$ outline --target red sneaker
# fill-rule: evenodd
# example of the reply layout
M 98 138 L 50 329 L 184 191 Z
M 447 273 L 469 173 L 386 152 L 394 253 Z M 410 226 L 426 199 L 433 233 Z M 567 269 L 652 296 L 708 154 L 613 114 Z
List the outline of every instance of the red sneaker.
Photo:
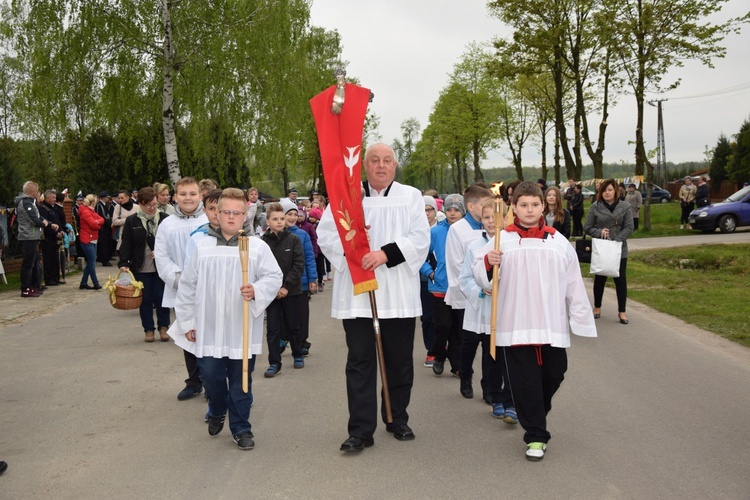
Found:
M 23 289 L 21 293 L 21 297 L 25 298 L 34 297 L 39 297 L 41 294 L 36 291 L 35 289 L 31 288 L 25 288 L 27 289 Z

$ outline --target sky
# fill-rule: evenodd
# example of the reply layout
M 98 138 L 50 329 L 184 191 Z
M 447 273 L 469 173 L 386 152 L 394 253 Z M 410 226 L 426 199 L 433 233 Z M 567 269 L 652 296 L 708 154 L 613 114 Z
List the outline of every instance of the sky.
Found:
M 312 0 L 312 24 L 340 32 L 343 48 L 342 59 L 348 61 L 347 72 L 376 95 L 370 108 L 380 117 L 380 133 L 385 143 L 401 137 L 400 123 L 411 117 L 418 119 L 423 131 L 440 92 L 447 84 L 449 75 L 471 42 L 488 42 L 497 37 L 508 37 L 512 30 L 488 13 L 485 0 L 381 0 L 377 2 L 362 0 Z M 704 161 L 706 146 L 713 149 L 721 133 L 730 136 L 737 133 L 743 121 L 750 119 L 750 25 L 746 25 L 741 33 L 725 37 L 726 58 L 715 60 L 713 69 L 688 60 L 683 67 L 672 70 L 663 81 L 682 80 L 678 88 L 664 95 L 649 94 L 646 99 L 668 99 L 663 105 L 666 162 Z M 632 94 L 618 96 L 617 104 L 610 109 L 606 139 L 605 163 L 634 163 L 633 144 L 636 115 L 635 100 Z M 655 149 L 657 140 L 657 112 L 655 107 L 645 106 L 644 129 L 647 150 Z M 721 21 L 739 15 L 750 8 L 747 0 L 730 0 L 716 18 Z M 490 153 L 481 166 L 488 168 L 512 166 L 509 152 L 501 148 Z M 523 150 L 524 166 L 538 166 L 541 158 L 536 145 L 529 145 Z M 598 128 L 599 116 L 589 115 L 589 127 Z M 584 153 L 584 164 L 590 162 Z M 547 157 L 552 157 L 551 146 Z

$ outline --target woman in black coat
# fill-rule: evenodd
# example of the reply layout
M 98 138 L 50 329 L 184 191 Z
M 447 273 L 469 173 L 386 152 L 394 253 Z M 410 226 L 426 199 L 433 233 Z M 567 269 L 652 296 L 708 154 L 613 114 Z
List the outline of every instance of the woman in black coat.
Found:
M 136 280 L 143 283 L 143 299 L 140 309 L 140 316 L 145 335 L 145 342 L 153 342 L 155 329 L 153 314 L 154 307 L 157 313 L 157 324 L 161 341 L 166 342 L 169 338 L 167 331 L 170 321 L 170 309 L 161 306 L 164 289 L 164 283 L 158 275 L 153 254 L 156 233 L 160 224 L 168 215 L 158 210 L 158 204 L 155 190 L 149 186 L 138 191 L 139 204 L 136 213 L 127 217 L 123 226 L 121 237 L 121 245 L 119 251 L 120 260 L 118 264 L 121 271 L 130 270 L 134 275 Z

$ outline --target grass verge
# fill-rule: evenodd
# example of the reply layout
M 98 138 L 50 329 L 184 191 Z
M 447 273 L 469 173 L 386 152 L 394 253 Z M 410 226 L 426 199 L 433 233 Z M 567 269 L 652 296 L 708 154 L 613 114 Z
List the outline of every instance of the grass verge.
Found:
M 747 326 L 747 313 L 750 300 L 750 255 L 747 245 L 703 245 L 691 247 L 672 248 L 661 250 L 630 253 L 628 259 L 628 297 L 662 312 L 679 318 L 686 322 L 715 333 L 750 348 L 750 331 Z M 588 275 L 588 263 L 581 266 L 584 276 Z M 613 286 L 613 282 L 608 279 L 608 286 Z

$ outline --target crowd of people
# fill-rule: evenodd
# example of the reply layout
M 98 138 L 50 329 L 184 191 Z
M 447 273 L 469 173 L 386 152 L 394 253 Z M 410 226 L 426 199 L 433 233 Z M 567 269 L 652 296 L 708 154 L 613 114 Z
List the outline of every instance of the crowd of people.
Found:
M 627 239 L 637 227 L 642 198 L 633 184 L 623 191 L 613 179 L 603 180 L 584 220 L 582 185 L 571 180 L 565 190 L 539 182 L 511 182 L 501 192 L 510 212 L 496 228 L 494 194 L 482 183 L 441 198 L 435 191 L 423 192 L 395 181 L 397 162 L 391 146 L 375 143 L 364 154 L 363 206 L 371 251 L 362 257 L 361 268 L 375 273 L 379 323 L 388 387 L 390 420 L 383 399 L 378 406 L 377 374 L 378 368 L 371 304 L 366 294 L 355 295 L 335 216 L 317 191 L 302 201 L 293 187 L 280 202 L 263 203 L 256 189 L 219 188 L 214 181 L 183 178 L 174 185 L 174 197 L 165 183 L 117 193 L 114 199 L 106 192 L 76 196 L 71 232 L 53 190 L 41 194 L 36 183 L 28 181 L 18 199 L 19 235 L 23 250 L 22 297 L 40 297 L 43 287 L 61 284 L 59 248 L 67 243 L 86 261 L 79 289 L 101 289 L 95 265 L 111 266 L 116 254 L 118 271 L 131 274 L 144 285 L 140 317 L 145 342 L 173 340 L 183 351 L 187 377 L 177 399 L 188 400 L 205 392 L 208 406 L 203 416 L 212 437 L 222 432 L 227 414 L 233 440 L 241 450 L 255 447 L 249 417 L 253 391 L 243 391 L 243 380 L 251 386 L 251 376 L 242 372 L 243 301 L 250 304 L 249 373 L 253 372 L 264 343 L 268 364 L 263 377 L 272 379 L 282 373 L 284 350 L 290 349 L 293 369 L 303 369 L 311 348 L 310 301 L 332 281 L 332 317 L 341 319 L 347 345 L 346 384 L 349 416 L 346 439 L 339 448 L 345 452 L 360 452 L 373 444 L 378 418 L 398 441 L 416 439 L 407 414 L 414 377 L 415 318 L 420 317 L 425 366 L 436 376 L 445 376 L 446 363 L 462 397 L 474 399 L 473 366 L 478 352 L 481 357 L 480 391 L 492 417 L 523 428 L 527 460 L 542 460 L 551 437 L 546 422 L 552 398 L 565 377 L 570 333 L 595 338 L 595 320 L 600 318 L 606 276 L 594 276 L 594 305 L 588 302 L 576 253 L 568 240 L 585 235 L 623 242 L 618 279 L 614 278 L 620 324 L 627 324 Z M 248 254 L 249 282 L 243 282 L 238 247 L 244 237 L 251 237 Z M 685 181 L 685 198 L 702 199 L 705 193 Z M 495 345 L 489 343 L 496 306 Z

